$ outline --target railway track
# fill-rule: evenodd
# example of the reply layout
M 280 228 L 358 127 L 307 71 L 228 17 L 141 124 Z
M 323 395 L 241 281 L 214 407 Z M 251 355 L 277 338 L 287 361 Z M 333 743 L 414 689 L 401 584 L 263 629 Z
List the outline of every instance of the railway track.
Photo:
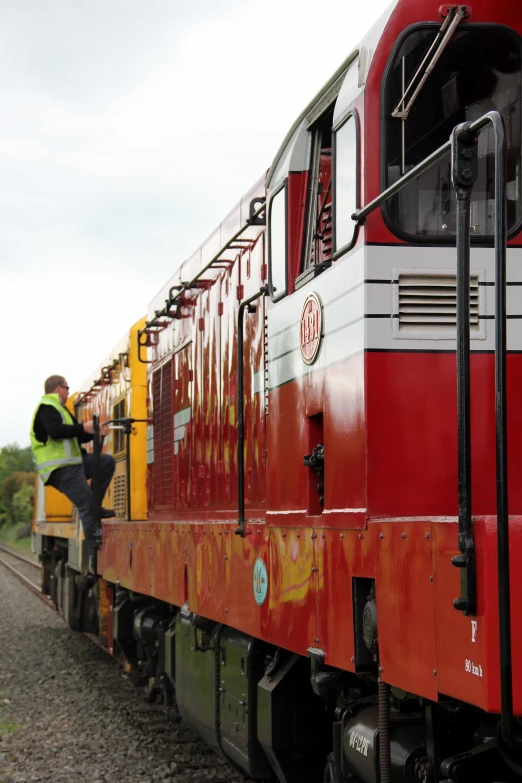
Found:
M 42 592 L 40 586 L 34 582 L 9 560 L 25 564 L 24 565 L 25 570 L 29 566 L 31 569 L 40 571 L 41 567 L 40 563 L 17 552 L 5 546 L 0 544 L 0 565 L 2 565 L 8 570 L 32 592 L 38 596 L 42 602 L 55 611 L 56 607 L 49 597 Z M 84 632 L 83 635 L 93 644 L 104 652 L 108 652 L 106 648 L 102 645 L 97 637 L 93 633 Z M 61 610 L 57 613 L 62 616 Z
M 31 578 L 27 575 L 28 567 L 32 568 L 35 577 L 34 571 L 40 572 L 41 567 L 39 563 L 9 548 L 4 545 L 0 545 L 0 564 L 8 570 L 32 592 L 38 596 L 45 604 L 51 608 L 55 608 L 50 598 L 42 593 L 39 584 L 33 582 Z M 20 569 L 16 567 L 15 563 L 24 563 L 25 574 Z
M 42 633 L 40 644 L 43 652 L 38 659 L 39 673 L 35 686 L 38 697 L 45 691 L 46 706 L 42 713 L 45 736 L 43 741 L 48 742 L 49 718 L 48 702 L 53 703 L 56 693 L 53 685 L 58 668 L 62 682 L 70 676 L 69 687 L 73 695 L 76 688 L 88 688 L 76 702 L 82 704 L 83 713 L 99 708 L 101 712 L 88 720 L 88 736 L 81 741 L 85 746 L 94 741 L 98 745 L 107 741 L 105 732 L 93 738 L 93 726 L 102 725 L 108 712 L 113 712 L 119 716 L 115 722 L 118 748 L 126 749 L 114 756 L 114 746 L 98 764 L 101 771 L 96 780 L 107 780 L 102 771 L 110 759 L 116 758 L 115 777 L 124 768 L 127 780 L 159 783 L 174 777 L 181 783 L 241 783 L 245 780 L 238 771 L 231 768 L 208 747 L 185 727 L 175 704 L 168 707 L 155 703 L 144 705 L 142 696 L 138 699 L 124 689 L 118 681 L 114 686 L 114 675 L 101 665 L 103 683 L 94 699 L 86 698 L 98 677 L 82 676 L 83 667 L 91 667 L 92 663 L 87 652 L 89 645 L 75 651 L 74 659 L 68 657 L 79 633 L 63 639 L 57 650 L 52 643 L 52 661 L 46 670 L 47 637 L 33 621 L 37 633 Z M 0 563 L 53 610 L 54 618 L 60 614 L 47 596 L 43 596 L 37 583 L 40 564 L 0 544 Z M 81 748 L 73 753 L 67 744 L 67 737 L 57 734 L 56 752 L 61 756 L 63 765 L 71 764 L 71 755 L 77 756 L 76 766 L 83 764 Z M 11 701 L 4 708 L 13 710 L 13 722 L 20 722 L 20 731 L 4 740 L 14 746 L 18 742 L 22 742 L 25 725 L 14 711 L 21 696 Z M 31 696 L 31 749 L 38 747 L 33 735 L 38 732 L 38 720 L 34 707 L 34 696 Z M 55 707 L 58 722 L 56 731 L 62 728 L 63 711 L 67 709 L 68 701 Z M 141 764 L 158 768 L 156 774 L 151 770 L 133 777 L 133 769 Z M 19 772 L 25 768 L 26 751 L 14 762 Z M 82 634 L 97 647 L 107 652 L 96 637 L 88 633 Z M 10 687 L 21 672 L 17 665 L 8 683 Z M 125 716 L 130 709 L 134 717 L 130 729 Z M 19 615 L 9 621 L 10 635 L 14 623 L 21 622 Z M 24 667 L 26 672 L 35 670 L 34 661 Z M 50 777 L 39 777 L 40 783 L 52 782 Z M 0 671 L 0 691 L 6 687 Z M 24 648 L 20 654 L 30 655 L 30 647 Z M 93 749 L 89 756 L 92 761 L 98 751 Z M 39 764 L 41 760 L 31 758 L 31 764 Z M 100 663 L 96 662 L 96 671 L 100 672 Z M 0 769 L 3 761 L 0 748 Z M 56 619 L 51 619 L 50 625 L 56 624 Z M 74 694 L 69 701 L 74 706 Z M 61 663 L 55 663 L 57 654 Z M 69 718 L 72 725 L 76 717 Z

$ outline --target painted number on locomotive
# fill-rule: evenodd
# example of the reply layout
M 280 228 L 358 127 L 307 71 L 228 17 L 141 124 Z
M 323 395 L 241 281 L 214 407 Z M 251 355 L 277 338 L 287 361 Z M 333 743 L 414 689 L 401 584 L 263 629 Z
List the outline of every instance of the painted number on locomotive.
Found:
M 315 360 L 318 354 L 322 337 L 322 305 L 318 295 L 314 293 L 310 293 L 305 300 L 301 314 L 300 327 L 300 347 L 303 360 L 307 364 L 312 364 Z
M 365 756 L 369 755 L 368 754 L 368 748 L 370 743 L 370 739 L 365 737 L 356 731 L 352 731 L 350 735 L 349 743 L 350 747 L 354 748 L 358 752 Z
M 263 605 L 267 595 L 268 589 L 268 576 L 266 566 L 262 558 L 257 558 L 254 565 L 253 576 L 253 588 L 255 600 L 259 606 Z
M 474 675 L 478 677 L 483 677 L 483 672 L 482 668 L 480 664 L 476 665 L 469 659 L 465 659 L 465 671 Z

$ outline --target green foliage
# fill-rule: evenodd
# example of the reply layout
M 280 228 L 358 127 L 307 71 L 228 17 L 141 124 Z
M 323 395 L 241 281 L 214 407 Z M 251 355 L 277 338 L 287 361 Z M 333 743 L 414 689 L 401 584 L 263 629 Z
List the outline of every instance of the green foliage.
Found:
M 5 721 L 0 723 L 0 738 L 7 734 L 13 734 L 18 732 L 21 728 L 20 724 L 12 721 Z
M 34 490 L 34 475 L 30 483 L 23 483 L 21 487 L 17 490 L 13 496 L 13 514 L 16 522 L 31 522 L 32 517 Z
M 22 448 L 15 443 L 11 443 L 0 449 L 0 486 L 6 478 L 15 472 L 33 473 L 34 469 L 34 464 L 32 454 L 30 447 Z
M 30 447 L 21 448 L 16 444 L 9 444 L 0 449 L 0 525 L 13 525 L 22 521 L 26 523 L 32 519 L 32 508 L 34 489 L 34 465 Z
M 16 515 L 16 509 L 21 510 L 24 515 L 23 520 L 26 522 L 30 520 L 32 515 L 32 505 L 34 482 L 34 473 L 29 473 L 16 471 L 2 481 L 0 485 L 0 500 L 2 504 L 5 515 L 5 520 L 7 524 L 12 525 L 19 521 Z

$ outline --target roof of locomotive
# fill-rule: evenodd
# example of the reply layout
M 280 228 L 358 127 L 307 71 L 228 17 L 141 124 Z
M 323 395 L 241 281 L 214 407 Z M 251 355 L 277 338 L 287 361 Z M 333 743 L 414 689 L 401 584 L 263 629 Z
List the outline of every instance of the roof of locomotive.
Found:
M 183 281 L 191 280 L 219 251 L 247 220 L 250 203 L 253 198 L 266 195 L 266 190 L 290 141 L 303 121 L 318 110 L 331 91 L 333 86 L 341 84 L 350 64 L 359 53 L 365 51 L 365 74 L 369 69 L 373 53 L 393 11 L 400 0 L 393 0 L 362 40 L 299 116 L 286 136 L 278 151 L 266 176 L 260 178 L 235 206 L 201 246 L 183 263 L 169 280 L 158 292 L 150 302 L 147 309 L 147 319 L 151 320 L 157 311 L 162 309 L 169 296 L 169 290 Z M 232 258 L 234 251 L 229 251 L 229 257 L 225 253 L 224 258 Z M 249 229 L 255 234 L 260 230 Z M 248 237 L 249 228 L 243 236 Z
M 342 86 L 350 65 L 356 57 L 360 56 L 358 80 L 358 88 L 362 91 L 370 68 L 374 52 L 391 15 L 400 0 L 393 0 L 359 43 L 299 115 L 286 135 L 275 156 L 266 177 L 266 188 L 269 189 L 272 184 L 282 176 L 281 169 L 286 168 L 285 164 L 289 164 L 290 158 L 289 152 L 296 141 L 300 127 L 304 124 L 308 126 L 315 121 L 337 95 L 339 96 L 336 104 L 335 115 L 339 117 L 353 100 L 353 89 L 348 92 L 348 104 L 343 99 L 343 91 Z
M 200 247 L 183 263 L 169 280 L 159 291 L 149 304 L 147 311 L 147 319 L 151 320 L 154 316 L 156 310 L 161 310 L 164 306 L 172 287 L 191 280 L 211 261 L 246 222 L 249 215 L 251 201 L 255 198 L 265 196 L 264 181 L 266 177 L 262 176 L 257 181 L 234 207 Z M 246 228 L 243 234 L 243 238 L 255 238 L 259 233 L 259 226 Z M 224 252 L 220 257 L 233 260 L 238 250 L 232 249 Z M 208 277 L 216 275 L 222 271 L 217 269 L 215 271 L 209 270 Z

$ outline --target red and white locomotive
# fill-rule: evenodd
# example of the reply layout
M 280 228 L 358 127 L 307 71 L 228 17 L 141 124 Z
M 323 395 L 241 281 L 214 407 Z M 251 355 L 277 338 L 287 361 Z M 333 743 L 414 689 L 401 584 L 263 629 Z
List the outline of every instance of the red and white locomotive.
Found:
M 148 363 L 150 418 L 147 449 L 148 520 L 104 521 L 98 560 L 108 637 L 134 666 L 141 660 L 156 684 L 175 689 L 180 710 L 190 726 L 253 779 L 291 781 L 471 781 L 511 781 L 522 777 L 522 668 L 522 634 L 516 618 L 522 599 L 522 406 L 517 403 L 522 381 L 522 157 L 522 9 L 519 0 L 474 0 L 470 6 L 442 6 L 430 0 L 397 0 L 293 124 L 267 173 L 153 300 L 139 338 L 140 359 Z M 501 342 L 507 314 L 507 347 Z

